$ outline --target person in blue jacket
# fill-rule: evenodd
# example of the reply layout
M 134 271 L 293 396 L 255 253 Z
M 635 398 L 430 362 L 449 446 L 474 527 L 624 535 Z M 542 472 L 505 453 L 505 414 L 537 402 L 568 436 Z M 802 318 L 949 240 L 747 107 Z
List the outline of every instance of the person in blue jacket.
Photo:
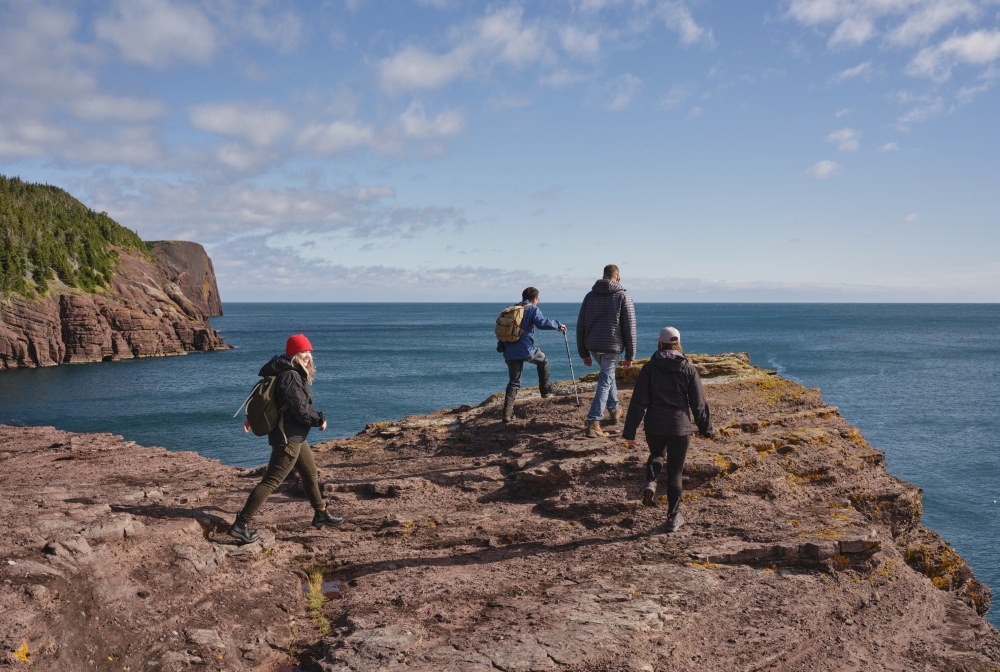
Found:
M 524 315 L 520 326 L 523 332 L 518 341 L 510 343 L 500 343 L 509 372 L 509 382 L 506 389 L 503 414 L 503 423 L 510 423 L 514 418 L 514 403 L 521 385 L 521 380 L 524 364 L 528 362 L 537 366 L 540 396 L 548 397 L 552 389 L 549 379 L 549 367 L 546 355 L 534 345 L 535 334 L 534 329 L 566 331 L 567 326 L 557 321 L 545 318 L 537 306 L 539 302 L 539 291 L 533 287 L 528 287 L 522 291 L 522 301 L 519 305 L 525 305 Z

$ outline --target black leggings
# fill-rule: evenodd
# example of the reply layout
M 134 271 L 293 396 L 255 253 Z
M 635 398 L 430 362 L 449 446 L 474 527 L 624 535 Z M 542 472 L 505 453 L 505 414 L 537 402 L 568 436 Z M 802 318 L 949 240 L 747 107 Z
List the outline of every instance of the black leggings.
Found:
M 673 514 L 678 508 L 682 494 L 682 476 L 684 463 L 691 439 L 691 435 L 677 436 L 666 436 L 645 434 L 650 454 L 648 459 L 646 472 L 647 482 L 657 480 L 665 460 L 667 471 L 667 493 L 669 505 L 669 513 Z

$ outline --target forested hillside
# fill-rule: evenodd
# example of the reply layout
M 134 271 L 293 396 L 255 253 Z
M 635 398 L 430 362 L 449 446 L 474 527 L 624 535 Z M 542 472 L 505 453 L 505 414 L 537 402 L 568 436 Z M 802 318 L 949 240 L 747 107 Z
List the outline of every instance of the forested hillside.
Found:
M 100 287 L 108 287 L 120 260 L 112 246 L 149 256 L 146 246 L 135 232 L 118 224 L 105 213 L 94 212 L 59 187 L 30 183 L 0 175 L 0 295 L 14 292 L 30 297 L 37 293 L 45 296 L 50 281 L 57 277 L 66 285 L 90 292 Z

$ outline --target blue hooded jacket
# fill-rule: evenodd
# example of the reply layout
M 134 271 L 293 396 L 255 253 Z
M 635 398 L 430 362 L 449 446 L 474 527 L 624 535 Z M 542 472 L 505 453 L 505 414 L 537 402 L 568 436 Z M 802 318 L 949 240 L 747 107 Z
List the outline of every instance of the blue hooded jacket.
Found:
M 526 305 L 521 325 L 523 332 L 518 342 L 504 343 L 504 357 L 506 361 L 529 359 L 534 353 L 536 349 L 534 345 L 534 328 L 549 330 L 558 330 L 561 325 L 558 321 L 545 318 L 538 307 L 526 301 L 522 301 L 519 305 Z

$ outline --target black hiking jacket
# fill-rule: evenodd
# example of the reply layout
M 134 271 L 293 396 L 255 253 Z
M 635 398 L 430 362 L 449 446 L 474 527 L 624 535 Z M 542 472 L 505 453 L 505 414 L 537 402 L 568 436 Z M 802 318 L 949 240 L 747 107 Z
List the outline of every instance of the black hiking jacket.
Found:
M 697 371 L 680 352 L 672 350 L 658 350 L 641 369 L 635 384 L 622 435 L 627 440 L 634 440 L 638 425 L 645 415 L 644 427 L 646 435 L 675 436 L 689 435 L 692 431 L 689 407 L 700 434 L 712 434 L 710 411 Z
M 581 358 L 590 357 L 592 352 L 611 353 L 625 353 L 625 359 L 632 360 L 635 356 L 636 330 L 636 318 L 632 298 L 620 284 L 607 279 L 602 279 L 595 282 L 592 289 L 583 300 L 578 316 L 576 331 L 578 352 Z
M 282 354 L 274 357 L 259 370 L 259 377 L 276 376 L 275 403 L 279 409 L 287 404 L 287 408 L 282 412 L 284 436 L 281 425 L 268 434 L 268 441 L 271 446 L 279 446 L 288 443 L 305 442 L 311 427 L 320 427 L 325 421 L 324 414 L 315 410 L 312 405 L 312 391 L 304 373 L 292 363 L 291 357 Z

